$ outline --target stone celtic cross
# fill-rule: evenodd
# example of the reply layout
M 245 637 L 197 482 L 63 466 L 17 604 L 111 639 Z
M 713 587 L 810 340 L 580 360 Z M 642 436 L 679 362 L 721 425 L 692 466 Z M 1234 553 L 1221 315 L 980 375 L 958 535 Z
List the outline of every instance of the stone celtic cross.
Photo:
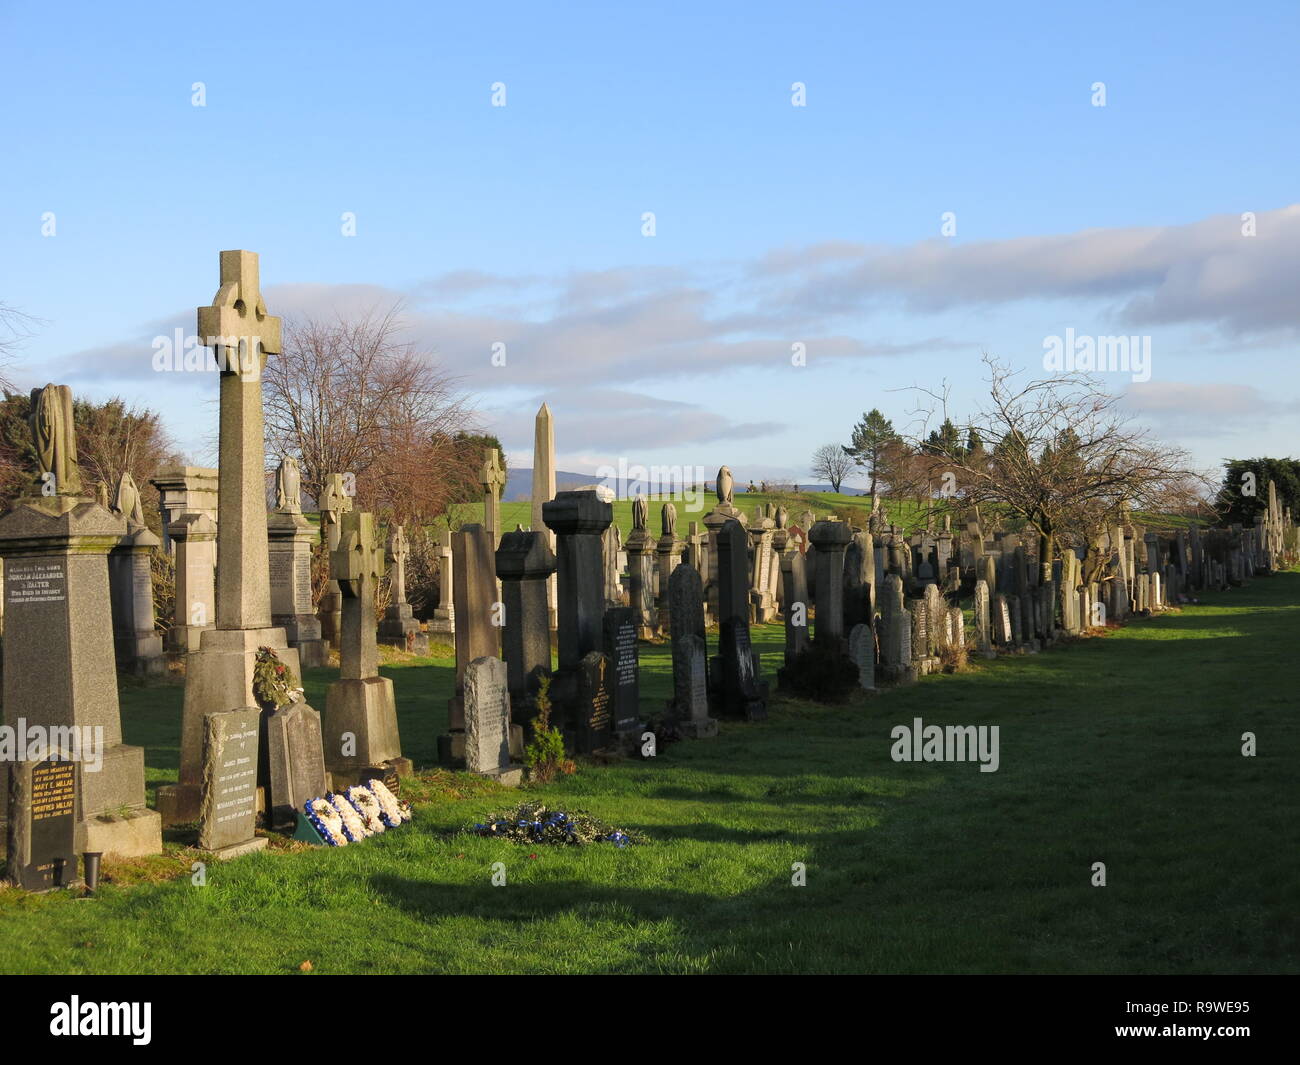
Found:
M 256 372 L 260 374 L 267 354 L 278 354 L 281 350 L 281 318 L 268 315 L 260 290 L 259 265 L 257 253 L 239 250 L 220 252 L 220 287 L 210 306 L 198 308 L 198 329 L 201 342 L 216 349 L 219 367 L 224 374 L 242 370 L 247 374 L 253 370 L 244 360 L 257 356 Z M 231 354 L 232 347 L 238 352 L 238 358 Z

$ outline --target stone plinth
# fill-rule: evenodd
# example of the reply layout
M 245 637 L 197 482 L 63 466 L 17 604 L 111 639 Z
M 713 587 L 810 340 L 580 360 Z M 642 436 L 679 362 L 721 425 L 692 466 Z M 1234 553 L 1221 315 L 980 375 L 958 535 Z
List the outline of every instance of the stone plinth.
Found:
M 189 653 L 198 650 L 202 632 L 215 627 L 215 600 L 216 523 L 204 513 L 186 513 L 168 525 L 168 533 L 175 552 L 175 608 L 173 624 L 167 633 L 167 649 L 175 653 Z
M 327 645 L 322 637 L 320 620 L 313 611 L 311 581 L 312 549 L 317 540 L 317 532 L 300 511 L 273 511 L 268 517 L 267 528 L 272 625 L 284 629 L 289 646 L 298 649 L 301 668 L 318 668 L 328 663 Z
M 152 551 L 160 546 L 160 540 L 144 527 L 130 529 L 110 553 L 108 561 L 116 660 L 119 668 L 124 672 L 136 675 L 156 675 L 165 671 L 162 640 L 155 627 L 151 563 Z

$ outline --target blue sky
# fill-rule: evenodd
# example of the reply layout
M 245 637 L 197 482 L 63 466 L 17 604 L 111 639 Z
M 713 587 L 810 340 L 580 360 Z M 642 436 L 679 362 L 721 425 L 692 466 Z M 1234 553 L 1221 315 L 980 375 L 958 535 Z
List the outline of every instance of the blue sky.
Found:
M 213 462 L 215 381 L 203 375 L 157 375 L 150 364 L 154 336 L 194 327 L 194 308 L 213 297 L 221 248 L 257 250 L 271 313 L 329 314 L 402 301 L 410 335 L 459 376 L 517 464 L 528 463 L 534 410 L 544 398 L 554 411 L 561 469 L 617 462 L 734 467 L 738 476 L 808 478 L 808 457 L 874 405 L 906 424 L 910 386 L 951 382 L 957 410 L 979 395 L 982 350 L 1031 368 L 1041 367 L 1045 336 L 1147 334 L 1153 349 L 1150 381 L 1108 380 L 1141 419 L 1210 467 L 1225 455 L 1296 454 L 1300 257 L 1297 35 L 1297 4 L 1127 6 L 744 4 L 231 4 L 219 8 L 0 4 L 0 96 L 8 158 L 0 176 L 0 301 L 42 319 L 10 373 L 24 387 L 54 379 L 92 397 L 115 394 L 162 409 L 178 446 L 199 462 Z M 493 343 L 507 344 L 507 365 L 490 365 Z M 1257 236 L 1240 233 L 1245 211 L 1257 213 Z M 341 235 L 342 213 L 356 214 L 356 236 Z M 791 106 L 793 83 L 806 85 L 806 107 Z M 807 366 L 790 365 L 794 343 L 806 347 Z M 642 236 L 642 213 L 655 213 L 655 236 Z M 945 211 L 956 215 L 956 235 L 940 234 Z M 1106 107 L 1093 106 L 1093 83 L 1105 83 Z M 506 107 L 491 106 L 496 82 L 505 83 Z M 192 106 L 193 83 L 203 82 L 207 105 Z M 55 236 L 41 235 L 44 213 L 54 212 Z

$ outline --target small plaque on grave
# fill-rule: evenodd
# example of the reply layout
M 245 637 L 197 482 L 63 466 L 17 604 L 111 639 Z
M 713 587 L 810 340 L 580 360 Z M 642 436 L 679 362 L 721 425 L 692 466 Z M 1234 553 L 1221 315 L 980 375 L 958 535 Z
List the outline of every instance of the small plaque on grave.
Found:
M 585 754 L 609 745 L 612 737 L 612 696 L 613 682 L 610 659 L 602 653 L 594 651 L 583 657 L 578 667 L 576 704 L 579 748 Z
M 16 762 L 10 764 L 8 807 L 8 881 L 29 891 L 40 892 L 74 883 L 77 878 L 77 856 L 74 849 L 77 812 L 77 765 L 70 761 L 47 760 L 40 762 Z

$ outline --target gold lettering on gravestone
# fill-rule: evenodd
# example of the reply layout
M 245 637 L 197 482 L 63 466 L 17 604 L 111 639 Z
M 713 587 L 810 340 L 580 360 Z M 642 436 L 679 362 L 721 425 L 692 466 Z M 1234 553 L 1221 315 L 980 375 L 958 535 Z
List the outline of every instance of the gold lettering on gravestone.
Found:
M 604 728 L 610 721 L 610 694 L 606 679 L 607 660 L 601 658 L 596 687 L 592 695 L 589 722 L 589 728 L 596 731 Z
M 32 773 L 31 817 L 33 821 L 71 815 L 74 811 L 75 787 L 75 766 L 70 763 L 53 763 L 36 767 Z

